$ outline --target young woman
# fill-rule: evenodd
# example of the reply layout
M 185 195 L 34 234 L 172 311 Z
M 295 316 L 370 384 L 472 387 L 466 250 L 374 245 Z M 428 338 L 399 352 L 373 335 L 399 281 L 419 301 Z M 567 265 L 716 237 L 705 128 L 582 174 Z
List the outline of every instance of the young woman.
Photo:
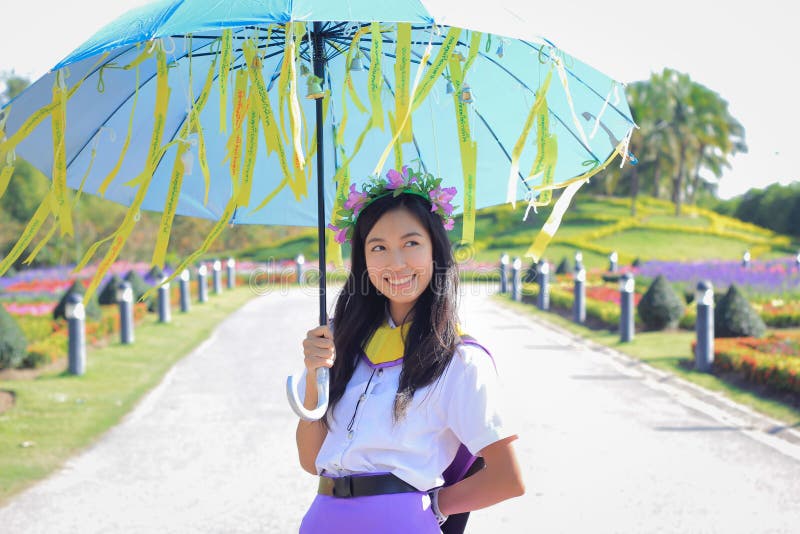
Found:
M 311 329 L 303 343 L 306 371 L 304 404 L 308 409 L 317 406 L 315 376 L 317 367 L 331 368 L 330 403 L 325 419 L 313 422 L 299 421 L 296 435 L 300 464 L 306 471 L 320 476 L 319 493 L 302 521 L 300 533 L 438 533 L 447 516 L 476 510 L 522 494 L 524 489 L 512 443 L 517 438 L 502 426 L 496 371 L 490 355 L 476 343 L 466 343 L 456 319 L 457 271 L 445 229 L 451 229 L 453 188 L 442 189 L 438 178 L 404 168 L 367 184 L 361 192 L 352 187 L 343 215 L 332 228 L 340 241 L 351 239 L 351 271 L 336 304 L 332 325 Z M 484 467 L 469 477 L 444 488 L 443 472 L 453 461 L 461 444 L 483 460 Z

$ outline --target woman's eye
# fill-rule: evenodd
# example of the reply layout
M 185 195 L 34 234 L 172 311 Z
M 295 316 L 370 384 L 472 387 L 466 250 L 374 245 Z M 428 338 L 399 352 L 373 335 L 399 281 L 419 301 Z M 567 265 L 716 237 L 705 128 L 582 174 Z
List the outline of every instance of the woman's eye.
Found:
M 405 245 L 406 247 L 415 246 L 419 244 L 417 241 L 413 241 L 413 240 L 405 243 Z
M 376 245 L 370 250 L 373 252 L 379 252 L 384 250 L 386 248 L 382 245 Z

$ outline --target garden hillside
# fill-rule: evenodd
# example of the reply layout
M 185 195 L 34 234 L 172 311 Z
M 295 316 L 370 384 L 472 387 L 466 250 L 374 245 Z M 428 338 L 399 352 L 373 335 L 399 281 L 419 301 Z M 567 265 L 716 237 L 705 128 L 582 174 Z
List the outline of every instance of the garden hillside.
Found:
M 563 257 L 572 260 L 576 251 L 583 252 L 584 264 L 589 268 L 607 267 L 609 253 L 618 252 L 620 264 L 629 264 L 638 258 L 642 262 L 653 260 L 688 261 L 699 260 L 739 260 L 748 249 L 753 259 L 766 260 L 795 254 L 798 246 L 790 238 L 760 227 L 695 206 L 685 206 L 681 216 L 674 216 L 674 206 L 671 202 L 644 197 L 638 198 L 635 216 L 631 216 L 630 200 L 626 199 L 578 194 L 544 256 L 551 262 L 558 263 Z M 497 263 L 503 252 L 522 258 L 549 214 L 549 209 L 529 214 L 527 221 L 522 221 L 525 206 L 517 205 L 516 211 L 507 205 L 479 210 L 476 223 L 476 238 L 470 259 L 480 264 Z M 239 250 L 235 256 L 255 261 L 292 258 L 301 253 L 310 259 L 316 257 L 316 232 L 310 229 L 266 246 L 260 245 Z M 461 234 L 461 222 L 459 218 L 451 235 L 454 239 Z

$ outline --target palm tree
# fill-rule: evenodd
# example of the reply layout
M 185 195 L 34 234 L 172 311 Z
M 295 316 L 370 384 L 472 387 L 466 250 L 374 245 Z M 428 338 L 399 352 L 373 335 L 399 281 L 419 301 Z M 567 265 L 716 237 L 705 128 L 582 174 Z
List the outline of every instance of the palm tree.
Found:
M 691 80 L 689 75 L 665 68 L 661 73 L 653 73 L 649 80 L 630 84 L 627 92 L 633 116 L 640 128 L 633 136 L 629 148 L 639 159 L 638 165 L 609 171 L 609 185 L 614 186 L 618 195 L 624 191 L 632 197 L 632 213 L 635 214 L 635 200 L 641 191 L 648 189 L 653 196 L 660 198 L 665 191 L 661 180 L 669 176 L 672 185 L 671 198 L 676 207 L 676 215 L 680 215 L 683 201 L 695 202 L 699 189 L 714 189 L 714 184 L 703 179 L 702 173 L 707 170 L 719 179 L 731 155 L 748 150 L 744 141 L 744 127 L 729 113 L 727 103 L 715 92 Z

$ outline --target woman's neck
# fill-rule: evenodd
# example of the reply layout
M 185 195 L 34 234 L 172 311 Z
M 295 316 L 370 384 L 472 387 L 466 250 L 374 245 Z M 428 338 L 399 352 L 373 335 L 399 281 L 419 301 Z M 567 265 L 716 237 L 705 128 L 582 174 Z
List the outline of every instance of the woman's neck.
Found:
M 400 326 L 406 322 L 410 322 L 413 318 L 413 314 L 409 313 L 413 307 L 413 303 L 397 303 L 389 302 L 389 313 L 395 325 Z

